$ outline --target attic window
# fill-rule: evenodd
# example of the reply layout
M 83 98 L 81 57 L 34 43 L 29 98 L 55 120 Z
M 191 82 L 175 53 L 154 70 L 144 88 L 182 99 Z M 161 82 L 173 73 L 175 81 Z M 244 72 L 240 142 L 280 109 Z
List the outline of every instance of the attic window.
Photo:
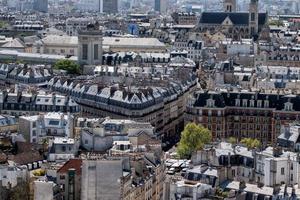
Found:
M 37 99 L 38 103 L 40 100 L 41 99 Z
M 293 107 L 293 104 L 289 102 L 286 102 L 284 105 L 284 110 L 287 111 L 292 111 Z
M 248 100 L 247 99 L 243 99 L 243 107 L 247 107 L 247 102 Z
M 261 108 L 262 104 L 262 102 L 263 101 L 259 100 L 257 102 L 257 107 Z
M 240 107 L 240 99 L 236 99 L 235 102 L 236 107 Z
M 269 101 L 267 100 L 264 101 L 264 106 L 265 108 L 269 108 Z
M 215 105 L 215 101 L 212 99 L 208 99 L 207 102 L 207 106 L 210 107 L 214 107 Z

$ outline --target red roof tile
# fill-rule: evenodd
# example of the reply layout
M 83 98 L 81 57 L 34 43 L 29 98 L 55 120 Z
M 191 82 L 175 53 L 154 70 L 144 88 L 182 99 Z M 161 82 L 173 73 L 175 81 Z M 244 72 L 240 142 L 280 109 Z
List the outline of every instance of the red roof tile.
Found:
M 81 175 L 81 169 L 82 163 L 82 159 L 71 159 L 65 163 L 58 171 L 58 173 L 67 173 L 68 171 L 68 170 L 72 168 L 76 170 L 76 175 Z

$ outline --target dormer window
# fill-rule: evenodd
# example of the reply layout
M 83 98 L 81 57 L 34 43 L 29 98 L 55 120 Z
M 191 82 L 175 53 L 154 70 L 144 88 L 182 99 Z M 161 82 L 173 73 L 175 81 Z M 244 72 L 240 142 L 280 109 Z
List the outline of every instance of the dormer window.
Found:
M 248 100 L 247 99 L 243 99 L 243 107 L 247 107 L 247 102 Z
M 270 101 L 266 100 L 264 102 L 264 108 L 269 108 L 269 102 Z
M 257 100 L 257 107 L 260 108 L 262 107 L 262 101 L 261 100 Z
M 235 105 L 236 107 L 240 107 L 240 99 L 236 99 L 235 101 Z
M 286 102 L 284 105 L 284 110 L 287 111 L 292 111 L 293 107 L 293 104 L 290 102 Z
M 215 105 L 215 101 L 212 99 L 208 99 L 207 102 L 207 107 L 214 107 Z
M 250 107 L 254 107 L 255 100 L 254 102 L 253 98 L 251 101 L 250 99 Z

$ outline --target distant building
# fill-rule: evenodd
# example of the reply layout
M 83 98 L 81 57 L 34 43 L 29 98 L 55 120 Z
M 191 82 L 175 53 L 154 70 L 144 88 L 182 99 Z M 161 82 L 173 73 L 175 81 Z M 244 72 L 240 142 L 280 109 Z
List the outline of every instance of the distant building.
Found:
M 11 63 L 9 64 L 0 64 L 0 81 L 13 84 L 17 83 L 24 84 L 44 84 L 49 80 L 51 79 L 52 75 L 52 70 L 50 66 L 40 65 L 27 65 Z
M 154 82 L 149 79 L 150 72 L 147 76 L 148 84 L 143 77 L 143 83 L 141 88 L 139 77 L 136 80 L 136 86 L 130 87 L 134 90 L 128 90 L 127 88 L 119 87 L 118 85 L 101 88 L 97 85 L 87 85 L 84 83 L 79 83 L 77 84 L 66 81 L 66 80 L 62 82 L 56 78 L 50 80 L 48 86 L 51 90 L 55 91 L 72 93 L 76 99 L 81 104 L 82 112 L 91 115 L 103 117 L 109 116 L 118 119 L 127 119 L 129 118 L 136 121 L 149 122 L 156 128 L 156 132 L 162 137 L 172 137 L 169 139 L 174 139 L 183 126 L 183 114 L 186 108 L 186 102 L 189 96 L 196 86 L 196 78 L 190 71 L 193 69 L 181 68 L 177 68 L 178 72 L 174 73 L 174 76 L 180 75 L 180 81 L 174 80 L 171 77 L 169 80 L 165 79 L 162 83 L 158 79 L 154 79 Z M 146 83 L 149 87 L 146 88 Z
M 119 0 L 103 0 L 103 12 L 106 13 L 118 13 L 119 4 Z
M 178 13 L 173 13 L 172 16 L 174 20 L 177 23 L 175 24 L 182 25 L 196 25 L 198 21 L 198 17 L 197 17 L 196 13 L 188 12 L 190 13 L 184 12 L 180 12 Z
M 34 0 L 33 5 L 33 9 L 37 11 L 47 13 L 48 11 L 48 0 Z
M 52 140 L 50 140 L 49 147 L 48 160 L 53 162 L 58 161 L 64 161 L 75 158 L 78 152 L 79 145 L 76 140 L 72 139 L 73 138 L 61 137 L 54 137 L 54 139 Z
M 0 115 L 0 132 L 2 133 L 17 132 L 18 123 L 17 122 L 15 117 L 14 116 L 4 115 Z
M 275 144 L 278 136 L 281 131 L 281 125 L 288 124 L 298 119 L 299 119 L 300 107 L 298 107 L 299 95 L 295 95 L 279 93 L 240 91 L 230 91 L 224 90 L 219 92 L 209 91 L 203 91 L 196 93 L 194 98 L 189 103 L 187 110 L 186 118 L 185 122 L 193 121 L 201 124 L 212 131 L 213 138 L 218 139 L 222 139 L 230 137 L 235 137 L 239 139 L 246 137 L 257 138 L 264 144 L 271 142 Z
M 95 25 L 89 24 L 86 31 L 83 30 L 79 31 L 78 38 L 78 62 L 81 64 L 87 65 L 91 65 L 102 64 L 102 60 L 103 50 L 102 48 L 103 40 L 102 32 L 97 25 Z
M 70 36 L 77 36 L 79 31 L 87 31 L 87 27 L 90 23 L 94 24 L 96 22 L 93 19 L 89 18 L 75 18 L 71 17 L 73 18 L 68 18 L 66 21 L 66 33 Z
M 167 11 L 168 4 L 168 0 L 155 0 L 155 5 L 154 10 L 162 14 L 165 14 Z
M 77 103 L 68 96 L 63 96 L 55 94 L 47 94 L 40 92 L 36 94 L 31 93 L 24 91 L 22 93 L 19 91 L 14 92 L 0 91 L 0 113 L 5 114 L 14 115 L 12 116 L 31 115 L 49 112 L 75 113 L 79 112 L 79 107 Z
M 124 197 L 129 194 L 131 185 L 131 181 L 130 166 L 129 159 L 117 159 L 115 160 L 84 160 L 82 165 L 81 198 L 83 200 L 95 200 L 99 199 L 106 200 L 118 200 Z
M 53 137 L 73 137 L 73 116 L 69 115 L 65 115 L 62 113 L 56 113 L 52 112 L 54 113 L 48 113 L 44 115 L 26 116 L 21 116 L 19 119 L 19 133 L 22 133 L 27 141 L 31 143 L 43 143 L 44 139 L 50 138 Z M 59 142 L 58 140 L 57 138 L 57 142 Z
M 125 153 L 123 156 L 121 152 L 115 155 L 104 158 L 95 156 L 96 159 L 90 160 L 83 160 L 82 166 L 81 199 L 84 200 L 98 200 L 96 199 L 107 200 L 132 199 L 156 199 L 154 200 L 164 199 L 164 194 L 165 168 L 162 160 L 160 156 L 156 156 L 154 152 L 139 153 L 132 155 Z M 94 158 L 92 154 L 90 158 Z
M 135 136 L 143 132 L 149 135 L 149 142 L 151 138 L 155 138 L 154 127 L 149 123 L 136 122 L 131 120 L 111 119 L 99 119 L 99 121 L 95 122 L 89 127 L 83 127 L 81 134 L 81 146 L 86 149 L 90 151 L 99 151 L 103 152 L 113 147 L 115 141 L 121 141 L 128 140 L 128 138 Z
M 236 9 L 235 0 L 225 0 L 224 3 L 224 12 L 203 12 L 201 15 L 198 29 L 203 32 L 210 31 L 208 32 L 212 33 L 220 31 L 224 33 L 228 37 L 236 39 L 245 38 L 258 37 L 262 30 L 267 26 L 268 18 L 267 13 L 259 13 L 258 0 L 250 0 L 249 7 L 249 12 L 235 12 Z
M 78 9 L 82 11 L 90 11 L 104 13 L 118 13 L 119 4 L 119 0 L 80 0 L 77 4 L 77 9 Z

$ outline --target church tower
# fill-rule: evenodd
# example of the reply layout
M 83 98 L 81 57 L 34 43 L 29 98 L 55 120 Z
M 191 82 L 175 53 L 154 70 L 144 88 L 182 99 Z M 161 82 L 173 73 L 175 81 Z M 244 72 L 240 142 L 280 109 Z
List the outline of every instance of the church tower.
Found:
M 259 13 L 258 15 L 259 10 L 258 5 L 258 0 L 251 0 L 250 4 L 249 5 L 249 26 L 250 36 L 253 36 L 258 34 L 258 17 Z
M 236 12 L 236 0 L 224 0 L 223 7 L 224 5 L 224 11 L 227 12 Z

